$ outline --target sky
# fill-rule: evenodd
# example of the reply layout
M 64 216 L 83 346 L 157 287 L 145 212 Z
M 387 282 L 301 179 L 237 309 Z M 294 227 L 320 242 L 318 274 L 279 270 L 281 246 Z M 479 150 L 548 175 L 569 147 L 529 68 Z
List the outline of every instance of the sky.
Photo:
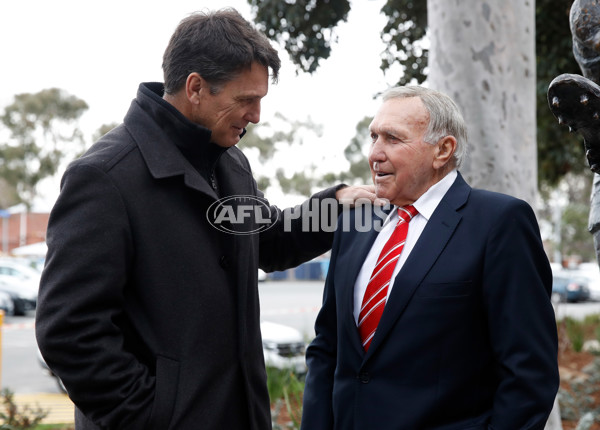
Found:
M 0 86 L 0 110 L 11 103 L 17 93 L 34 93 L 49 88 L 60 88 L 88 103 L 89 109 L 82 117 L 80 123 L 89 146 L 94 132 L 103 124 L 121 122 L 141 82 L 162 81 L 162 55 L 170 37 L 180 20 L 197 10 L 233 7 L 251 21 L 250 7 L 245 0 L 173 0 L 169 1 L 111 0 L 92 2 L 77 0 L 19 0 L 0 3 Z M 310 120 L 323 126 L 322 137 L 307 136 L 301 150 L 287 149 L 280 153 L 273 166 L 262 166 L 250 157 L 255 172 L 280 166 L 290 171 L 301 170 L 306 163 L 314 163 L 329 171 L 342 169 L 345 165 L 343 150 L 355 134 L 355 126 L 363 117 L 374 115 L 378 105 L 375 95 L 390 85 L 380 68 L 380 54 L 385 48 L 379 34 L 386 18 L 379 13 L 384 0 L 355 1 L 347 21 L 336 28 L 338 43 L 333 46 L 332 54 L 313 75 L 297 74 L 284 49 L 274 42 L 282 60 L 279 82 L 270 86 L 268 96 L 263 100 L 261 122 L 272 122 L 277 112 L 292 120 Z M 43 185 L 40 206 L 51 206 L 58 195 L 58 180 L 62 172 Z M 289 203 L 291 199 L 274 191 L 275 196 L 267 195 L 275 204 Z

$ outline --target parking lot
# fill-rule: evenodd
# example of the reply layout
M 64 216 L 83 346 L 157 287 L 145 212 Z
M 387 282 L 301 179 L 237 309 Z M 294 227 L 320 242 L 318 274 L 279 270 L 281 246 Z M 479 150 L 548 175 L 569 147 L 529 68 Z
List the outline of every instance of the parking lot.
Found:
M 55 380 L 44 372 L 37 359 L 34 329 L 35 312 L 27 312 L 26 316 L 5 316 L 2 331 L 2 364 L 0 376 L 2 388 L 9 388 L 20 396 L 21 400 L 34 404 L 38 401 L 44 404 L 52 404 L 56 410 L 67 416 L 71 416 L 68 402 L 62 395 Z M 307 342 L 314 336 L 313 324 L 321 304 L 323 288 L 323 281 L 266 281 L 259 284 L 263 320 L 286 325 L 295 328 L 301 332 Z M 582 320 L 588 314 L 600 313 L 600 302 L 583 302 L 581 303 L 555 303 L 555 310 L 559 319 L 568 316 Z

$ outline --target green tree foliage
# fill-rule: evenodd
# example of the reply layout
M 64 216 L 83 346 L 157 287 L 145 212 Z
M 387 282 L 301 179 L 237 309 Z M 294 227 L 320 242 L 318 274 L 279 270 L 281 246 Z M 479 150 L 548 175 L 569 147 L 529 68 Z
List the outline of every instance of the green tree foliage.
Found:
M 343 182 L 349 183 L 357 180 L 362 183 L 370 183 L 371 177 L 371 173 L 366 155 L 363 151 L 364 147 L 370 140 L 369 126 L 373 119 L 372 117 L 364 117 L 356 126 L 356 134 L 344 151 L 344 155 L 346 159 L 350 164 L 348 171 L 342 173 L 339 178 Z
M 560 238 L 560 255 L 567 257 L 571 256 L 581 258 L 581 261 L 596 261 L 593 241 L 588 230 L 588 222 L 593 174 L 588 168 L 579 173 L 570 172 L 564 175 L 557 186 L 551 186 L 547 183 L 542 184 L 540 193 L 542 200 L 538 208 L 538 212 L 541 219 L 550 220 L 554 219 L 557 208 L 556 194 L 560 194 L 562 198 Z M 551 247 L 556 247 L 553 234 Z
M 318 68 L 320 60 L 328 58 L 331 51 L 331 44 L 336 40 L 333 30 L 340 21 L 346 21 L 350 7 L 349 0 L 300 0 L 292 1 L 270 0 L 248 0 L 255 14 L 255 20 L 258 25 L 270 38 L 278 40 L 290 54 L 292 60 L 301 70 L 311 73 Z
M 537 129 L 538 157 L 538 175 L 540 184 L 556 185 L 565 174 L 572 172 L 576 174 L 589 169 L 585 158 L 582 140 L 578 134 L 570 134 L 567 127 L 558 125 L 548 106 L 547 91 L 550 82 L 557 76 L 564 73 L 582 74 L 572 52 L 572 38 L 569 25 L 569 12 L 573 0 L 536 0 L 536 44 L 537 66 Z
M 93 138 L 94 142 L 98 140 L 107 133 L 113 129 L 119 124 L 116 123 L 111 123 L 107 124 L 104 124 L 98 128 L 98 130 L 94 133 Z
M 337 183 L 356 184 L 368 184 L 372 183 L 370 168 L 368 162 L 368 158 L 365 152 L 365 147 L 370 140 L 369 126 L 373 118 L 371 117 L 364 117 L 356 126 L 356 133 L 348 145 L 344 150 L 344 155 L 349 164 L 349 168 L 338 173 L 331 172 L 324 175 L 317 181 L 315 185 L 322 186 L 331 186 Z
M 561 253 L 566 256 L 580 256 L 583 261 L 595 261 L 595 250 L 588 229 L 589 202 L 591 193 L 593 173 L 588 169 L 578 174 L 570 173 L 565 175 L 561 181 L 561 185 L 566 192 L 567 204 L 563 211 L 562 219 L 563 227 L 561 230 L 561 242 L 562 246 Z
M 318 181 L 313 175 L 305 170 L 299 172 L 295 172 L 290 178 L 282 167 L 276 170 L 276 178 L 283 192 L 287 194 L 293 193 L 305 196 L 310 196 L 312 189 Z M 314 168 L 310 167 L 309 172 L 314 170 Z
M 428 50 L 422 47 L 422 41 L 426 35 L 427 23 L 427 1 L 397 0 L 388 0 L 381 10 L 388 20 L 381 33 L 381 38 L 388 47 L 382 54 L 381 69 L 385 72 L 397 63 L 402 72 L 396 79 L 400 86 L 414 82 L 421 83 L 427 79 L 425 69 L 427 65 Z
M 257 26 L 271 38 L 281 44 L 301 71 L 311 73 L 317 70 L 321 60 L 327 59 L 330 55 L 332 44 L 336 42 L 335 27 L 341 22 L 345 22 L 351 7 L 350 0 L 248 0 L 254 14 Z M 425 80 L 424 70 L 427 62 L 427 50 L 422 48 L 420 43 L 425 34 L 427 25 L 427 1 L 388 0 L 381 10 L 388 20 L 381 33 L 382 40 L 390 47 L 382 55 L 381 69 L 386 72 L 393 64 L 399 64 L 403 73 L 397 80 L 403 84 L 409 82 L 414 78 L 418 83 Z
M 270 173 L 268 164 L 279 148 L 302 144 L 303 137 L 312 135 L 319 136 L 321 132 L 321 127 L 310 120 L 304 121 L 291 121 L 277 113 L 277 118 L 283 121 L 284 130 L 280 129 L 274 130 L 270 123 L 262 123 L 257 126 L 252 125 L 248 127 L 247 132 L 238 145 L 243 150 L 247 152 L 254 150 L 258 152 L 258 165 L 254 166 L 254 175 L 261 190 L 265 191 L 276 182 L 283 192 L 309 196 L 315 187 L 329 186 L 342 182 L 349 184 L 359 184 L 370 183 L 371 179 L 370 170 L 366 156 L 364 152 L 365 145 L 369 140 L 369 132 L 368 127 L 373 118 L 365 117 L 356 125 L 356 134 L 344 151 L 344 155 L 349 164 L 349 169 L 338 172 L 316 173 L 317 168 L 314 164 L 305 167 L 300 171 L 290 173 L 281 167 L 276 168 L 274 179 Z M 290 165 L 294 165 L 293 161 Z
M 278 148 L 287 147 L 294 145 L 302 145 L 305 137 L 310 136 L 320 136 L 323 128 L 309 119 L 305 121 L 295 121 L 289 120 L 280 114 L 276 114 L 276 119 L 279 123 L 276 128 L 266 121 L 258 125 L 249 125 L 246 134 L 237 146 L 246 152 L 257 151 L 259 164 L 254 166 L 254 175 L 261 190 L 265 191 L 272 183 L 272 173 L 268 168 L 268 163 L 274 156 Z M 304 195 L 310 195 L 311 187 L 316 183 L 314 177 L 303 172 L 297 172 L 289 176 L 282 168 L 275 169 L 275 178 L 284 192 L 289 193 L 298 193 Z M 314 166 L 308 168 L 314 171 Z
M 15 189 L 20 201 L 30 206 L 35 196 L 37 184 L 43 179 L 56 173 L 63 158 L 68 152 L 74 153 L 83 149 L 83 138 L 78 126 L 78 119 L 88 107 L 84 101 L 59 89 L 45 89 L 35 94 L 25 93 L 16 95 L 12 104 L 6 107 L 0 121 L 8 129 L 10 136 L 6 142 L 0 142 L 0 175 L 8 185 Z
M 547 98 L 547 88 L 552 79 L 562 73 L 581 73 L 572 53 L 572 45 L 569 24 L 569 11 L 573 0 L 536 0 L 537 91 L 538 147 L 538 168 L 539 184 L 545 183 L 556 185 L 567 172 L 579 173 L 587 168 L 584 155 L 582 142 L 578 135 L 569 134 L 567 128 L 559 126 L 548 107 Z M 334 40 L 331 36 L 339 23 L 346 20 L 350 5 L 349 0 L 269 0 L 265 1 L 248 0 L 256 16 L 255 20 L 266 32 L 269 37 L 282 43 L 300 70 L 313 73 L 317 68 L 320 60 L 328 58 Z M 388 18 L 380 36 L 388 47 L 382 54 L 381 68 L 385 73 L 395 69 L 394 65 L 400 65 L 400 76 L 392 77 L 400 85 L 416 82 L 421 83 L 425 80 L 428 52 L 423 43 L 427 28 L 427 1 L 388 0 L 380 11 Z M 303 41 L 315 39 L 311 42 L 324 47 L 318 49 Z M 296 41 L 301 41 L 300 46 L 296 46 Z
M 4 178 L 0 178 L 0 208 L 6 208 L 10 207 L 19 203 L 20 201 L 17 191 L 14 186 L 10 185 Z

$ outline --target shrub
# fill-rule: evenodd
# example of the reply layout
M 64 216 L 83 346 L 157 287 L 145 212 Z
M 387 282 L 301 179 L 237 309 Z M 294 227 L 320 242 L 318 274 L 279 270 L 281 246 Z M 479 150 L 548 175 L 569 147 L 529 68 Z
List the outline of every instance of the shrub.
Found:
M 294 429 L 299 429 L 302 412 L 302 397 L 304 389 L 304 382 L 292 371 L 267 367 L 267 385 L 271 401 L 273 406 L 272 411 L 273 430 Z
M 558 395 L 561 414 L 561 418 L 571 421 L 575 421 L 579 420 L 580 428 L 586 428 L 587 423 L 591 420 L 592 422 L 600 417 L 600 406 L 596 405 L 595 399 L 600 389 L 600 359 L 595 359 L 592 366 L 589 369 L 589 378 L 583 381 L 573 381 L 570 385 L 570 389 L 560 389 Z
M 26 405 L 20 411 L 14 400 L 14 394 L 8 389 L 4 389 L 0 394 L 3 409 L 0 413 L 0 430 L 26 430 L 35 428 L 48 414 L 48 411 L 45 411 L 40 408 L 33 409 Z
M 577 352 L 581 352 L 585 339 L 584 327 L 584 323 L 575 319 L 567 316 L 564 320 L 567 335 L 571 343 L 573 350 Z

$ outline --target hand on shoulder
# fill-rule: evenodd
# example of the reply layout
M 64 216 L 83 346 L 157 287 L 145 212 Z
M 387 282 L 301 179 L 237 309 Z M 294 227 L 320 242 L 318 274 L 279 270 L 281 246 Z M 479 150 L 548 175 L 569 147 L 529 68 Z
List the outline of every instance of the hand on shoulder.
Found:
M 369 203 L 379 206 L 384 206 L 389 203 L 388 201 L 377 197 L 375 193 L 375 185 L 358 185 L 356 186 L 346 186 L 336 191 L 336 197 L 340 204 L 346 205 L 350 207 L 358 206 L 362 204 Z

